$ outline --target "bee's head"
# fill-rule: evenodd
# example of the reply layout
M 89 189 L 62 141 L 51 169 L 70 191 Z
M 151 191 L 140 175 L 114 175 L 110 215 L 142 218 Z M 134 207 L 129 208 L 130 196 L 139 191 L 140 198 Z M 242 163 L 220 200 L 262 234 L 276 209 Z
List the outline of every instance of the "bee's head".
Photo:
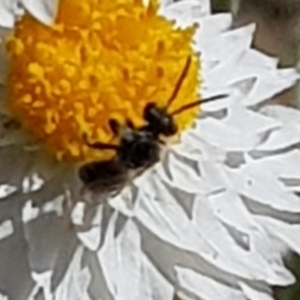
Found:
M 133 169 L 140 168 L 145 168 L 150 166 L 159 161 L 160 147 L 152 133 L 145 131 L 132 131 L 127 133 L 122 137 L 118 153 L 119 158 L 127 168 Z
M 157 137 L 161 134 L 165 136 L 171 136 L 175 134 L 176 134 L 178 129 L 176 124 L 172 115 L 168 113 L 165 109 L 158 107 L 156 103 L 150 103 L 145 107 L 144 114 L 143 118 L 147 121 L 148 125 L 148 130 L 152 132 L 153 133 L 155 137 Z

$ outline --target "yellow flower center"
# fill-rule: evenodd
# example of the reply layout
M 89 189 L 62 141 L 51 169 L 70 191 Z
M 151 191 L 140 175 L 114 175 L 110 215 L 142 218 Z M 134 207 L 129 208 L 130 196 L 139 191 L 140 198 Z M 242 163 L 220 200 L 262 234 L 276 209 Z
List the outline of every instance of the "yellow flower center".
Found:
M 158 15 L 158 5 L 156 0 L 151 0 L 148 6 L 144 6 L 141 0 L 61 0 L 56 18 L 53 26 L 45 26 L 27 14 L 17 23 L 13 35 L 6 44 L 10 59 L 10 69 L 7 81 L 8 89 L 8 106 L 26 130 L 34 134 L 45 146 L 47 150 L 58 158 L 80 162 L 109 159 L 114 153 L 110 150 L 101 151 L 89 148 L 83 138 L 85 134 L 90 142 L 118 143 L 120 137 L 115 137 L 109 126 L 109 119 L 114 118 L 123 126 L 128 118 L 137 126 L 144 125 L 143 111 L 148 102 L 154 102 L 164 108 L 173 91 L 188 58 L 191 57 L 191 65 L 176 98 L 171 105 L 173 110 L 196 100 L 199 83 L 198 77 L 199 59 L 192 49 L 191 41 L 195 30 L 195 26 L 184 29 L 175 29 L 173 23 Z M 191 124 L 198 112 L 198 107 L 174 116 L 180 130 Z

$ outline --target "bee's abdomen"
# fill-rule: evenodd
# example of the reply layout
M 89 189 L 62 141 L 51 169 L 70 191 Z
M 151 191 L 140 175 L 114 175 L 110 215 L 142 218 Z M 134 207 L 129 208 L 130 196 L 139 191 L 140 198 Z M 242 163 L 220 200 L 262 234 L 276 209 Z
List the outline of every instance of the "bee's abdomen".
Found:
M 83 183 L 88 185 L 97 181 L 105 181 L 118 177 L 125 172 L 124 167 L 120 164 L 114 161 L 104 161 L 102 162 L 95 162 L 84 165 L 79 169 L 79 177 L 82 181 Z

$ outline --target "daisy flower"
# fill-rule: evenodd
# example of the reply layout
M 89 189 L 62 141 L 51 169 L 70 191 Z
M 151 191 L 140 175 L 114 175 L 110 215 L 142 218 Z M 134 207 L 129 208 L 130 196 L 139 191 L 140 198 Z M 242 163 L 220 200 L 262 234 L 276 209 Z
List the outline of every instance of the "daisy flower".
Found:
M 297 110 L 272 103 L 271 98 L 294 84 L 300 78 L 294 69 L 277 69 L 277 60 L 251 48 L 255 24 L 233 29 L 231 14 L 211 14 L 209 0 L 162 1 L 110 0 L 12 1 L 2 0 L 0 6 L 1 25 L 14 30 L 2 34 L 1 48 L 2 70 L 1 94 L 0 185 L 1 208 L 0 237 L 0 299 L 22 300 L 49 299 L 172 300 L 177 294 L 182 299 L 228 300 L 273 299 L 272 286 L 288 286 L 296 281 L 283 262 L 284 255 L 290 250 L 300 253 L 300 200 L 297 194 L 300 190 L 300 114 Z M 113 137 L 108 126 L 109 119 L 114 118 L 124 125 L 127 117 L 137 126 L 143 124 L 143 108 L 152 101 L 164 107 L 189 57 L 190 62 L 189 69 L 172 105 L 177 109 L 194 101 L 201 95 L 201 99 L 222 95 L 227 97 L 194 108 L 174 116 L 180 132 L 175 142 L 168 146 L 160 162 L 137 178 L 117 195 L 97 202 L 98 194 L 92 194 L 93 206 L 87 203 L 78 178 L 78 166 L 89 162 L 111 159 L 113 151 L 97 151 L 87 146 L 82 137 L 85 133 L 92 142 L 119 142 L 118 137 Z

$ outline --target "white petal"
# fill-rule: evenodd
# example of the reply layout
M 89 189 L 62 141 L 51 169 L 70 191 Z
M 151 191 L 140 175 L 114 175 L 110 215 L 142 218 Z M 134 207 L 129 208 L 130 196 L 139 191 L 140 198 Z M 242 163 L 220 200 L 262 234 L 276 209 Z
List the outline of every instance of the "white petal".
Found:
M 63 300 L 79 300 L 83 299 L 83 295 L 86 294 L 89 282 L 90 282 L 91 276 L 87 268 L 82 269 L 81 265 L 81 261 L 83 253 L 83 247 L 78 247 L 74 255 L 67 271 L 63 279 L 54 294 L 56 299 Z
M 55 212 L 58 216 L 62 216 L 64 211 L 63 208 L 63 203 L 65 199 L 64 195 L 61 195 L 51 201 L 47 202 L 42 208 L 42 210 L 44 213 L 48 213 Z
M 236 190 L 236 191 L 252 200 L 282 211 L 299 212 L 300 210 L 300 203 L 299 198 L 292 193 L 287 192 L 284 187 L 284 184 L 278 181 L 276 177 L 271 172 L 260 167 L 259 164 L 249 164 L 236 173 L 232 173 L 232 183 Z
M 23 186 L 23 193 L 28 193 L 36 191 L 40 189 L 44 184 L 44 180 L 36 173 L 34 173 L 24 178 L 22 186 Z
M 189 269 L 184 268 L 180 267 L 175 267 L 176 275 L 180 284 L 180 286 L 204 300 L 212 300 L 216 299 L 221 300 L 246 300 L 242 292 L 238 289 L 232 287 L 207 276 L 195 272 Z
M 243 103 L 248 106 L 256 105 L 261 102 L 269 99 L 280 92 L 293 86 L 299 78 L 299 74 L 293 69 L 285 69 L 281 70 L 277 70 L 272 72 L 264 72 L 260 71 L 257 76 L 257 81 L 251 93 L 248 98 L 243 100 Z
M 28 222 L 37 218 L 39 214 L 40 210 L 39 208 L 35 207 L 34 206 L 31 200 L 28 200 L 23 207 L 22 214 L 22 219 L 23 223 L 28 223 Z
M 200 27 L 197 31 L 194 38 L 197 42 L 197 40 L 204 44 L 203 40 L 207 39 L 206 40 L 206 42 L 213 36 L 220 34 L 225 31 L 229 30 L 232 24 L 232 15 L 227 13 L 219 13 L 221 14 L 210 15 L 201 19 L 200 22 Z
M 4 239 L 8 237 L 13 234 L 14 230 L 12 221 L 10 220 L 5 220 L 7 221 L 3 221 L 0 225 L 0 240 Z
M 245 132 L 241 132 L 237 127 L 229 126 L 225 123 L 215 119 L 211 118 L 206 118 L 197 122 L 196 130 L 198 135 L 203 139 L 204 139 L 210 144 L 226 151 L 244 151 L 253 149 L 259 142 L 259 138 L 252 133 L 252 131 Z
M 200 232 L 196 231 L 182 207 L 174 200 L 174 196 L 169 194 L 169 193 L 162 185 L 157 190 L 160 196 L 152 197 L 148 194 L 140 194 L 136 207 L 136 216 L 141 223 L 152 232 L 164 241 L 170 243 L 179 248 L 193 251 L 207 257 L 211 257 L 215 255 L 214 249 L 205 241 L 205 237 L 202 237 Z
M 132 217 L 134 214 L 134 210 L 133 212 L 134 206 L 134 201 L 135 203 L 134 196 L 130 187 L 126 187 L 122 192 L 122 194 L 118 195 L 115 197 L 111 199 L 109 199 L 109 204 L 116 210 L 128 217 Z
M 185 27 L 191 25 L 199 18 L 208 15 L 210 8 L 210 2 L 207 0 L 184 0 L 186 1 L 174 2 L 169 5 L 161 7 L 160 12 L 163 16 L 170 20 L 176 20 L 176 24 L 181 27 Z
M 272 291 L 271 290 L 267 288 L 267 291 L 261 291 L 257 290 L 245 283 L 241 282 L 240 281 L 240 285 L 247 299 L 260 300 L 273 300 L 272 293 Z
M 94 218 L 91 223 L 91 228 L 86 231 L 76 233 L 78 237 L 85 246 L 92 251 L 96 251 L 99 248 L 101 240 L 102 228 L 101 223 L 103 215 L 103 206 L 100 206 L 97 210 L 96 214 Z
M 140 235 L 136 227 L 132 221 L 128 220 L 117 236 L 115 236 L 115 230 L 117 213 L 115 214 L 110 223 L 106 236 L 104 244 L 100 251 L 98 252 L 98 256 L 108 288 L 116 300 L 138 300 L 139 286 L 142 284 L 141 279 L 142 255 L 140 241 Z
M 278 128 L 282 123 L 274 119 L 252 111 L 246 108 L 238 103 L 234 103 L 236 104 L 231 105 L 229 110 L 228 115 L 223 121 L 226 125 L 231 127 L 236 128 L 243 133 L 247 134 L 251 133 L 256 135 L 272 129 Z
M 285 124 L 280 128 L 271 132 L 269 138 L 262 144 L 256 147 L 256 150 L 263 151 L 272 151 L 284 149 L 297 144 L 300 142 L 300 124 L 294 124 L 288 123 L 290 124 Z
M 36 18 L 43 23 L 44 23 L 48 25 L 52 24 L 55 17 L 57 11 L 58 1 L 56 0 L 38 0 L 40 1 L 34 0 L 22 0 L 22 3 L 27 10 Z
M 255 217 L 272 235 L 276 236 L 288 245 L 290 249 L 294 250 L 295 251 L 299 254 L 300 254 L 300 225 L 296 224 L 288 224 L 284 222 L 267 217 L 261 216 L 257 216 Z
M 288 284 L 292 281 L 288 272 L 275 272 L 265 259 L 257 252 L 255 248 L 247 250 L 239 246 L 234 240 L 222 223 L 218 221 L 209 207 L 208 207 L 206 198 L 197 197 L 193 214 L 193 219 L 196 227 L 216 250 L 217 254 L 211 262 L 217 266 L 233 274 L 246 278 L 265 281 L 271 284 L 276 284 L 281 285 Z
M 13 27 L 15 20 L 15 9 L 16 11 L 17 0 L 1 0 L 0 5 L 0 26 L 11 28 L 9 27 Z
M 85 203 L 81 202 L 77 202 L 72 210 L 71 215 L 72 223 L 75 225 L 83 225 L 84 221 L 85 205 Z
M 299 110 L 290 107 L 277 105 L 268 105 L 263 107 L 260 111 L 261 112 L 267 116 L 269 116 L 281 121 L 285 123 L 291 123 L 300 124 L 300 114 Z
M 17 191 L 19 189 L 15 186 L 5 184 L 1 184 L 0 187 L 0 199 L 3 199 L 11 195 Z
M 261 232 L 260 226 L 253 220 L 253 216 L 249 212 L 239 196 L 233 191 L 228 190 L 223 193 L 212 195 L 208 198 L 215 215 L 219 218 L 224 222 L 240 231 L 240 232 L 244 232 L 244 245 L 250 249 L 250 235 L 255 232 Z
M 232 57 L 236 57 L 241 56 L 246 49 L 250 46 L 252 40 L 252 36 L 255 29 L 255 25 L 249 25 L 244 27 L 230 31 L 225 32 L 220 34 L 221 35 L 210 36 L 210 40 L 205 40 L 202 35 L 202 39 L 197 38 L 196 42 L 197 48 L 202 54 L 204 59 L 209 61 L 214 60 L 220 63 L 221 66 L 226 65 L 228 60 L 232 60 Z M 221 74 L 218 76 L 225 76 L 229 74 Z M 222 44 L 222 48 L 218 47 Z M 214 69 L 212 73 L 216 73 Z M 215 19 L 216 23 L 219 20 Z M 207 39 L 209 36 L 207 34 Z
M 106 282 L 109 290 L 116 300 L 173 300 L 174 289 L 170 283 L 160 274 L 141 250 L 140 234 L 132 220 L 128 220 L 123 227 L 119 229 L 121 230 L 116 236 L 115 229 L 118 214 L 114 214 L 110 221 L 110 223 L 103 248 L 97 254 L 103 273 Z
M 208 187 L 207 192 L 211 194 L 214 193 L 218 192 L 223 190 L 229 186 L 231 186 L 231 182 L 228 179 L 227 173 L 225 169 L 223 164 L 216 163 L 208 161 L 200 161 L 199 164 L 200 169 L 202 177 L 207 187 Z
M 141 278 L 140 293 L 137 299 L 150 300 L 173 300 L 174 290 L 172 286 L 158 271 L 152 264 L 146 256 L 143 256 L 143 262 Z
M 255 66 L 259 66 L 259 68 L 261 68 L 269 70 L 275 70 L 278 64 L 278 58 L 268 56 L 265 54 L 254 49 L 249 49 L 245 54 L 242 59 L 240 63 L 241 65 L 251 67 Z
M 277 155 L 268 156 L 253 162 L 253 164 L 259 164 L 261 169 L 268 170 L 278 178 L 287 178 L 300 179 L 300 150 L 292 150 L 292 151 L 285 153 Z
M 183 133 L 181 137 L 181 142 L 173 148 L 176 153 L 191 160 L 199 161 L 199 157 L 202 157 L 207 160 L 212 161 L 216 161 L 223 162 L 226 158 L 226 151 L 209 144 L 207 141 L 203 140 L 200 134 L 194 128 Z
M 190 164 L 186 161 L 183 160 L 171 153 L 167 157 L 166 165 L 168 166 L 168 173 L 171 178 L 166 178 L 166 175 L 164 180 L 171 186 L 179 189 L 188 193 L 196 193 L 201 191 L 205 189 L 204 184 L 196 169 L 196 163 L 190 161 Z
M 273 270 L 274 273 L 278 274 L 285 280 L 292 280 L 291 276 L 286 270 L 281 258 L 281 254 L 278 249 L 274 246 L 274 240 L 269 234 L 257 221 L 253 219 L 253 215 L 248 211 L 245 205 L 235 193 L 230 191 L 229 191 L 215 195 L 211 195 L 209 198 L 210 203 L 215 215 L 224 223 L 227 225 L 227 229 L 236 242 L 247 251 L 257 252 L 267 263 L 269 268 Z

